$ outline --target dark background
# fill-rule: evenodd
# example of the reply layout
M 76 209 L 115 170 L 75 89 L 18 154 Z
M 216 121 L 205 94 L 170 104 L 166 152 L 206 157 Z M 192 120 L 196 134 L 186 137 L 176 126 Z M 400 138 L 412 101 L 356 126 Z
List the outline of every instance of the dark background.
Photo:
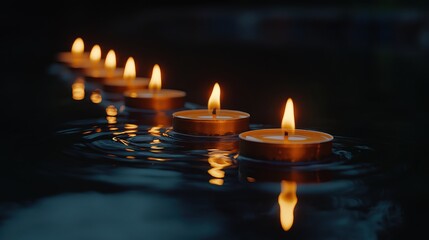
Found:
M 81 111 L 82 116 L 70 111 L 62 100 L 70 98 L 60 83 L 48 75 L 48 70 L 58 52 L 68 50 L 76 37 L 83 37 L 87 51 L 95 44 L 100 44 L 104 56 L 109 48 L 116 51 L 119 65 L 123 65 L 128 56 L 133 56 L 137 64 L 137 75 L 148 76 L 155 62 L 160 64 L 163 75 L 163 87 L 187 91 L 187 101 L 205 105 L 214 83 L 219 82 L 222 89 L 222 108 L 241 110 L 251 113 L 251 122 L 279 126 L 286 98 L 293 97 L 295 105 L 297 128 L 307 128 L 325 131 L 337 136 L 355 137 L 381 146 L 384 154 L 394 162 L 408 161 L 416 176 L 425 176 L 428 164 L 425 158 L 428 108 L 426 101 L 429 71 L 429 15 L 426 1 L 331 1 L 322 5 L 315 1 L 309 3 L 265 1 L 261 4 L 238 1 L 227 4 L 212 2 L 193 4 L 130 3 L 129 2 L 101 3 L 57 3 L 48 7 L 35 4 L 14 4 L 1 10 L 1 42 L 2 88 L 3 178 L 18 173 L 27 168 L 31 172 L 31 160 L 43 157 L 47 147 L 44 140 L 51 136 L 59 124 L 72 118 L 85 118 L 89 112 Z M 425 206 L 428 200 L 421 199 L 421 206 Z M 14 184 L 7 184 L 7 188 L 14 188 Z
M 17 2 L 2 6 L 0 17 L 1 42 L 0 47 L 2 76 L 1 81 L 2 112 L 0 185 L 2 192 L 1 201 L 10 202 L 32 199 L 57 190 L 44 188 L 45 181 L 33 172 L 38 163 L 57 150 L 50 140 L 60 124 L 68 120 L 86 118 L 95 112 L 91 109 L 70 108 L 70 93 L 68 87 L 47 73 L 59 51 L 68 51 L 76 36 L 83 37 L 87 51 L 95 44 L 100 44 L 104 56 L 109 48 L 116 51 L 119 65 L 123 65 L 129 55 L 136 59 L 138 75 L 148 76 L 154 63 L 160 64 L 163 75 L 164 87 L 185 90 L 189 102 L 205 105 L 214 82 L 219 82 L 222 89 L 222 107 L 250 112 L 251 122 L 279 126 L 286 98 L 293 97 L 295 105 L 297 127 L 321 130 L 337 136 L 354 137 L 374 146 L 385 165 L 399 165 L 408 168 L 404 183 L 397 188 L 406 190 L 400 198 L 409 207 L 403 217 L 409 231 L 426 234 L 424 222 L 416 220 L 427 216 L 428 189 L 427 184 L 428 162 L 426 158 L 428 110 L 426 101 L 429 71 L 429 14 L 427 1 L 327 1 L 322 5 L 317 0 L 305 3 L 301 1 L 252 3 L 247 1 L 233 1 L 228 4 L 216 2 L 169 4 L 139 1 L 139 3 L 119 2 L 84 3 L 75 1 L 66 3 L 60 2 L 47 5 Z M 403 237 L 413 233 L 405 231 Z

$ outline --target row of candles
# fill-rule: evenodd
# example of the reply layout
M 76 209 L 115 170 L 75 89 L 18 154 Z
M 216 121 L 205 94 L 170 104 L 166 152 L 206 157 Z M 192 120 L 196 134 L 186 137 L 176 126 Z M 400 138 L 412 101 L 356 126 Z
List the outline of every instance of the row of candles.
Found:
M 131 57 L 128 58 L 124 68 L 116 67 L 116 56 L 113 50 L 109 50 L 103 63 L 100 45 L 94 45 L 89 54 L 84 51 L 84 41 L 78 37 L 73 44 L 70 52 L 61 52 L 58 56 L 58 61 L 63 63 L 83 76 L 86 81 L 93 81 L 101 84 L 105 92 L 121 95 L 126 108 L 152 112 L 173 113 L 168 117 L 172 119 L 172 127 L 175 132 L 197 137 L 203 136 L 219 138 L 238 135 L 239 143 L 239 155 L 256 159 L 271 161 L 294 162 L 317 160 L 321 160 L 331 155 L 333 136 L 323 132 L 299 129 L 295 129 L 294 108 L 292 99 L 287 99 L 281 124 L 281 128 L 249 130 L 250 114 L 242 111 L 221 109 L 220 104 L 221 89 L 219 84 L 215 82 L 211 95 L 208 100 L 207 109 L 182 110 L 185 104 L 186 92 L 178 90 L 162 88 L 161 73 L 160 65 L 155 64 L 150 78 L 136 76 L 135 60 Z M 294 209 L 298 202 L 297 193 L 297 182 L 281 180 L 281 192 L 278 197 L 278 202 L 280 210 L 280 220 L 283 230 L 287 231 L 292 227 L 294 220 Z M 209 160 L 211 166 L 219 166 L 209 170 L 211 175 L 218 177 L 223 174 L 220 170 L 224 165 L 218 163 L 220 157 L 214 154 Z M 116 116 L 116 108 L 110 105 L 106 110 L 109 115 Z M 221 184 L 221 178 L 213 178 L 210 183 L 215 184 Z M 78 81 L 74 84 L 84 84 Z
M 222 136 L 239 135 L 239 155 L 262 160 L 294 162 L 320 160 L 331 155 L 333 136 L 324 132 L 300 129 L 295 129 L 294 108 L 292 99 L 287 99 L 282 121 L 281 128 L 250 130 L 250 114 L 241 111 L 220 109 L 220 99 L 221 89 L 219 84 L 215 83 L 206 109 L 179 110 L 185 106 L 186 92 L 179 90 L 161 88 L 161 70 L 159 65 L 154 65 L 151 78 L 137 77 L 135 63 L 133 57 L 128 58 L 124 68 L 117 68 L 116 63 L 116 56 L 113 50 L 109 50 L 103 63 L 101 56 L 101 49 L 99 45 L 94 45 L 90 53 L 84 51 L 84 43 L 82 38 L 76 38 L 70 51 L 58 53 L 58 61 L 65 64 L 70 68 L 77 71 L 84 76 L 87 81 L 95 81 L 102 84 L 105 91 L 122 94 L 125 106 L 129 108 L 156 111 L 172 111 L 172 128 L 176 132 L 193 136 Z

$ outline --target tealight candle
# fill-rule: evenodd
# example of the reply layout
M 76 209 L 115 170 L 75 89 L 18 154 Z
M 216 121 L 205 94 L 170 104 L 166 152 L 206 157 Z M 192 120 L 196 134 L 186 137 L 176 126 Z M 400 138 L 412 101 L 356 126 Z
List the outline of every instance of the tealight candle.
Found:
M 184 91 L 168 89 L 161 89 L 161 71 L 159 65 L 155 64 L 153 68 L 152 75 L 149 84 L 148 89 L 126 91 L 124 94 L 124 102 L 125 106 L 138 109 L 153 110 L 159 111 L 164 110 L 169 110 L 176 109 L 184 107 L 186 94 Z
M 249 121 L 250 115 L 247 113 L 239 111 L 220 109 L 220 87 L 217 82 L 214 86 L 213 90 L 208 102 L 208 109 L 186 110 L 173 113 L 173 130 L 180 133 L 194 135 L 217 136 L 238 134 L 249 129 Z
M 297 161 L 319 160 L 331 154 L 333 136 L 329 134 L 321 132 L 308 130 L 295 129 L 295 124 L 293 104 L 292 99 L 289 98 L 286 103 L 285 110 L 282 121 L 282 128 L 276 129 L 263 129 L 244 132 L 239 135 L 240 140 L 239 149 L 239 154 L 245 157 L 249 157 L 257 159 L 278 161 L 299 162 Z
M 123 93 L 124 92 L 128 90 L 132 90 L 141 89 L 145 88 L 148 84 L 149 80 L 146 78 L 136 78 L 136 71 L 135 62 L 133 58 L 129 57 L 126 62 L 124 71 L 123 78 L 115 79 L 116 78 L 108 79 L 103 83 L 103 89 L 107 92 Z
M 115 78 L 119 78 L 123 75 L 124 69 L 122 68 L 117 68 L 116 65 L 116 55 L 114 51 L 115 50 L 109 50 L 109 52 L 107 53 L 104 65 L 104 68 L 97 67 L 93 67 L 84 69 L 84 73 L 83 73 L 87 81 L 88 80 L 97 81 L 101 81 L 101 82 L 106 80 Z
M 103 66 L 101 62 L 101 47 L 97 44 L 95 44 L 91 50 L 89 56 L 89 62 L 83 67 L 86 68 L 95 69 L 99 69 L 103 67 Z
M 80 73 L 84 71 L 84 69 L 88 69 L 95 70 L 101 69 L 103 65 L 102 65 L 100 61 L 101 59 L 101 49 L 99 45 L 95 44 L 92 48 L 89 54 L 89 58 L 85 57 L 79 62 L 81 63 L 76 63 L 69 66 L 72 69 L 79 72 Z
M 80 37 L 76 38 L 72 45 L 71 50 L 70 52 L 60 52 L 57 56 L 57 60 L 62 63 L 66 64 L 69 67 L 73 69 L 79 69 L 87 62 L 89 58 L 89 54 L 86 52 L 84 52 L 84 43 L 83 38 Z

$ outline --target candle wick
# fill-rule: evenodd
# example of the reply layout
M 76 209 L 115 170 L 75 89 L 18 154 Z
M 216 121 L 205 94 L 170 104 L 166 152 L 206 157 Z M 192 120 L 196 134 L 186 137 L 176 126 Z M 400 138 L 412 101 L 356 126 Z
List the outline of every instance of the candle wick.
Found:
M 217 111 L 215 107 L 212 111 L 212 114 L 213 118 L 216 118 Z
M 288 131 L 284 131 L 284 140 L 287 140 L 288 139 L 288 135 L 289 135 Z

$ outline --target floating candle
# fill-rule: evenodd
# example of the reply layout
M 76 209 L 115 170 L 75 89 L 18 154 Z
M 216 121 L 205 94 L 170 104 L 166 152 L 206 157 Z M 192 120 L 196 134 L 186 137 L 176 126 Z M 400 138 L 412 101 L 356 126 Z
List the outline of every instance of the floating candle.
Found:
M 250 115 L 244 112 L 232 110 L 228 110 L 220 109 L 220 87 L 217 82 L 214 87 L 208 103 L 208 109 L 192 110 L 186 110 L 173 113 L 173 130 L 180 133 L 195 135 L 215 136 L 236 134 L 249 130 L 249 121 Z
M 308 130 L 295 129 L 295 124 L 292 99 L 289 98 L 286 105 L 282 123 L 282 128 L 276 129 L 263 129 L 244 132 L 239 135 L 240 140 L 239 149 L 239 154 L 243 156 L 248 157 L 265 160 L 284 161 L 294 162 L 312 160 L 319 160 L 331 154 L 333 136 L 329 134 L 321 132 Z
M 57 56 L 57 60 L 62 63 L 66 64 L 69 67 L 73 69 L 80 69 L 84 63 L 85 64 L 89 59 L 89 54 L 85 52 L 84 51 L 84 43 L 83 38 L 79 37 L 74 40 L 74 41 L 72 45 L 71 50 L 70 52 L 60 52 Z
M 114 51 L 115 50 L 109 50 L 106 57 L 105 62 L 103 67 L 88 68 L 84 69 L 84 73 L 85 79 L 91 81 L 97 81 L 101 82 L 105 81 L 109 79 L 119 78 L 123 75 L 124 69 L 122 68 L 117 68 L 116 65 L 116 55 Z
M 155 64 L 153 68 L 152 75 L 149 84 L 149 89 L 135 90 L 126 91 L 124 94 L 125 99 L 124 100 L 125 106 L 133 108 L 151 110 L 169 110 L 176 109 L 184 107 L 186 93 L 184 91 L 168 89 L 161 89 L 161 71 L 159 65 Z
M 89 65 L 85 66 L 87 68 L 95 69 L 99 69 L 102 68 L 101 59 L 101 47 L 97 44 L 95 44 L 91 50 L 90 52 L 89 59 Z
M 123 77 L 118 79 L 114 78 L 108 79 L 103 83 L 103 89 L 107 92 L 111 92 L 122 93 L 128 90 L 134 90 L 141 89 L 145 88 L 148 84 L 149 80 L 146 78 L 136 78 L 136 70 L 134 58 L 130 57 L 126 61 Z
M 71 69 L 76 71 L 80 73 L 84 72 L 84 69 L 88 69 L 97 70 L 102 68 L 103 66 L 101 63 L 101 49 L 99 45 L 95 44 L 92 48 L 89 54 L 89 58 L 85 57 L 77 64 L 73 64 L 69 66 Z

